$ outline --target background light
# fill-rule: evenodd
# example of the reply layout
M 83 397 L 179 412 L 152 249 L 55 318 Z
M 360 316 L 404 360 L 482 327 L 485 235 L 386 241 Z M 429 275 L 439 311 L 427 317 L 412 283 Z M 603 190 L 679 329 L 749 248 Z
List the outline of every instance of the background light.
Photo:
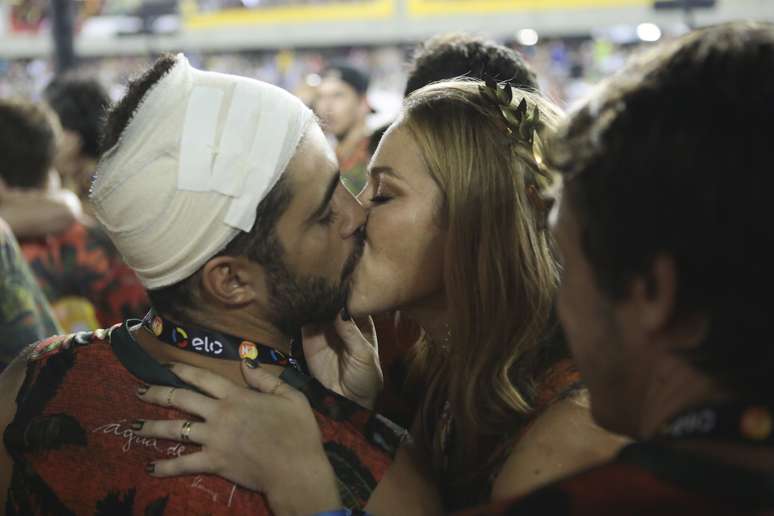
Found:
M 659 40 L 662 36 L 662 32 L 660 28 L 656 25 L 652 23 L 642 23 L 637 26 L 637 34 L 639 38 L 643 41 L 648 42 L 654 42 Z
M 537 44 L 539 40 L 539 35 L 535 30 L 531 29 L 523 29 L 518 32 L 517 38 L 520 44 L 526 46 L 533 46 Z

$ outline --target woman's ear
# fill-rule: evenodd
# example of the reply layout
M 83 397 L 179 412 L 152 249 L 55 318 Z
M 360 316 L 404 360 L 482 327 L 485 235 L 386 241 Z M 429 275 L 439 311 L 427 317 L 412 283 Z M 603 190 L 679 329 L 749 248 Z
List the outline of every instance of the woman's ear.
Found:
M 241 256 L 218 256 L 205 263 L 202 272 L 202 286 L 204 294 L 227 306 L 245 305 L 253 301 L 257 297 L 256 280 L 256 269 L 261 267 Z

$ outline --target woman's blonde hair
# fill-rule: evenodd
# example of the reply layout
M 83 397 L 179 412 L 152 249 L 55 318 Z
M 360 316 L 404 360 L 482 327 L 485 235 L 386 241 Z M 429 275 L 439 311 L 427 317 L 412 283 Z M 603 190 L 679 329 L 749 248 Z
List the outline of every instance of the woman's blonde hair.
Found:
M 536 382 L 545 370 L 543 344 L 553 320 L 552 309 L 558 282 L 558 267 L 535 185 L 546 186 L 541 167 L 542 138 L 536 137 L 533 145 L 507 122 L 500 106 L 484 93 L 486 86 L 479 81 L 457 80 L 435 83 L 417 91 L 406 100 L 401 124 L 412 134 L 442 195 L 438 221 L 447 234 L 444 270 L 445 289 L 450 323 L 449 345 L 441 346 L 424 339 L 417 348 L 413 370 L 415 378 L 421 378 L 424 390 L 415 436 L 430 454 L 432 464 L 446 491 L 454 489 L 453 484 L 465 484 L 464 490 L 486 485 L 501 458 L 504 437 L 514 436 L 533 409 Z M 538 94 L 513 89 L 513 101 L 504 103 L 512 111 L 525 99 L 528 115 L 537 108 L 543 127 L 552 131 L 562 114 L 558 108 Z M 454 444 L 446 451 L 440 423 L 445 405 L 454 422 Z

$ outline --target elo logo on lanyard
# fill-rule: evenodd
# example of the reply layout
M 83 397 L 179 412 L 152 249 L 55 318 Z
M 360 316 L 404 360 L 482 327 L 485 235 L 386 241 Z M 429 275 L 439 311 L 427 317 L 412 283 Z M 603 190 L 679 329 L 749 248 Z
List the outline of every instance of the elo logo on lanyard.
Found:
M 194 338 L 191 342 L 193 347 L 195 351 L 204 352 L 210 354 L 219 355 L 222 353 L 224 348 L 222 343 L 217 340 L 210 341 L 206 335 L 203 339 L 198 337 Z
M 257 342 L 188 324 L 183 324 L 166 319 L 161 315 L 151 309 L 142 321 L 142 326 L 158 340 L 182 350 L 206 355 L 212 358 L 231 360 L 253 359 L 263 364 L 291 367 L 301 371 L 300 365 L 292 356 L 273 348 Z

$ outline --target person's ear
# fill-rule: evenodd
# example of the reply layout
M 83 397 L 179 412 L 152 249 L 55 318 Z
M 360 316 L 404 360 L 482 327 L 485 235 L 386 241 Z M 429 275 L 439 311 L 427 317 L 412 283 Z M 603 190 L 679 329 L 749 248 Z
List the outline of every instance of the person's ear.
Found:
M 637 276 L 632 282 L 630 290 L 630 300 L 636 308 L 639 315 L 639 323 L 644 331 L 651 334 L 660 332 L 669 326 L 674 318 L 677 298 L 677 269 L 673 258 L 664 254 L 657 256 L 652 260 L 650 268 L 646 274 Z
M 360 102 L 358 110 L 360 115 L 360 117 L 364 117 L 368 116 L 371 112 L 370 106 L 368 102 L 367 97 L 363 95 Z
M 632 283 L 631 295 L 639 314 L 639 322 L 643 331 L 654 337 L 667 335 L 669 337 L 653 340 L 664 342 L 673 350 L 687 350 L 695 348 L 702 340 L 708 329 L 708 320 L 705 315 L 698 313 L 677 313 L 678 273 L 677 265 L 671 256 L 660 254 L 652 260 L 649 275 L 639 277 Z
M 245 305 L 253 301 L 257 295 L 254 278 L 254 274 L 248 266 L 249 262 L 244 257 L 224 256 L 219 256 L 210 260 L 204 265 L 202 273 L 202 287 L 205 294 L 210 296 L 222 304 L 229 306 Z

